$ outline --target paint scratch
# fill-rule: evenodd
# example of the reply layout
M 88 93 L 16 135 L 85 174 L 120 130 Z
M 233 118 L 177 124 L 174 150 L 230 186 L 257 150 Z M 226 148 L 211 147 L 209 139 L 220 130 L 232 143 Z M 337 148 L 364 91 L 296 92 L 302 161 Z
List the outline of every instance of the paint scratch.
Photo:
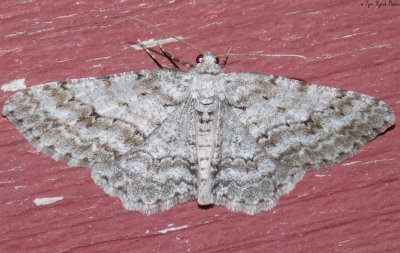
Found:
M 164 234 L 171 231 L 174 231 L 183 229 L 188 228 L 188 225 L 184 225 L 184 226 L 177 227 L 173 227 L 158 231 L 158 233 Z
M 182 36 L 178 36 L 175 38 L 169 38 L 157 40 L 151 39 L 146 41 L 142 41 L 141 44 L 142 44 L 148 48 L 168 43 L 176 42 L 183 39 L 183 37 Z M 139 43 L 131 46 L 137 50 L 141 50 L 143 49 L 141 45 Z

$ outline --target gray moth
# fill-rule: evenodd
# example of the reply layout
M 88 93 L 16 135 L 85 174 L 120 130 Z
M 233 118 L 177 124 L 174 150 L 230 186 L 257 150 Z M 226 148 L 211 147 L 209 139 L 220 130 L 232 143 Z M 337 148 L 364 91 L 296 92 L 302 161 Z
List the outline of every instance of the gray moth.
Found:
M 296 80 L 269 74 L 244 72 L 224 73 L 212 53 L 204 53 L 201 62 L 187 72 L 179 70 L 161 69 L 122 73 L 102 77 L 74 79 L 38 85 L 12 95 L 4 105 L 3 113 L 35 148 L 57 160 L 67 161 L 69 166 L 80 166 L 90 168 L 95 182 L 109 195 L 119 197 L 125 208 L 149 214 L 161 210 L 166 210 L 177 204 L 196 198 L 200 205 L 222 205 L 233 211 L 240 211 L 250 215 L 273 208 L 281 195 L 290 192 L 307 171 L 330 166 L 353 156 L 360 147 L 394 124 L 394 116 L 390 106 L 372 97 L 354 92 L 311 84 Z

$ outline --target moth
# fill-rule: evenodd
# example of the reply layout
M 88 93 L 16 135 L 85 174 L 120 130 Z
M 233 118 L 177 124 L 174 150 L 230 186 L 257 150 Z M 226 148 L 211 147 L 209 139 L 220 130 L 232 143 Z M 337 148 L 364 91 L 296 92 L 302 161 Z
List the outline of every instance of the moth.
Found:
M 218 63 L 218 59 L 214 54 L 207 52 L 198 57 L 196 65 L 187 72 L 176 69 L 143 70 L 93 78 L 83 78 L 37 85 L 12 95 L 4 105 L 3 114 L 34 147 L 56 160 L 66 161 L 69 166 L 80 166 L 90 168 L 94 182 L 103 188 L 108 195 L 119 197 L 125 209 L 136 210 L 147 214 L 169 209 L 178 203 L 196 199 L 200 205 L 222 205 L 233 211 L 240 211 L 251 215 L 270 209 L 276 205 L 280 196 L 291 191 L 307 171 L 330 166 L 353 156 L 359 148 L 394 124 L 394 116 L 390 106 L 372 97 L 354 92 L 311 84 L 296 80 L 269 74 L 243 72 L 225 73 Z

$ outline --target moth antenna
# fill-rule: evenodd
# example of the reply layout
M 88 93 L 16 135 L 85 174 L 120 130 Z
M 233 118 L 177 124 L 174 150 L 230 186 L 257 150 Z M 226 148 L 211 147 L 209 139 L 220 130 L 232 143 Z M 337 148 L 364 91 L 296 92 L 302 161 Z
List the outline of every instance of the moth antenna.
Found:
M 225 68 L 227 61 L 230 55 L 231 49 L 231 47 L 225 55 L 224 54 L 225 58 L 222 64 L 223 68 Z
M 291 54 L 265 54 L 251 53 L 249 54 L 229 54 L 232 56 L 254 56 L 271 57 L 296 57 L 304 59 L 308 61 L 309 61 L 307 57 L 301 55 Z
M 159 32 L 161 32 L 160 33 L 173 38 L 178 41 L 179 41 L 188 46 L 196 50 L 201 54 L 203 54 L 204 51 L 198 47 L 182 39 L 178 38 L 178 37 L 164 31 L 142 20 L 135 17 L 129 17 L 132 19 L 147 26 L 148 27 Z

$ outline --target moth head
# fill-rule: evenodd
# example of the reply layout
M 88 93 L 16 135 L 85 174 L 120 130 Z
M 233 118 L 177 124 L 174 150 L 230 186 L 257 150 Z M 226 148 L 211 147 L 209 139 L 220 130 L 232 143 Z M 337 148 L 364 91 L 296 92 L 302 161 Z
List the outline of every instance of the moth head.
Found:
M 196 57 L 196 61 L 197 65 L 194 68 L 194 70 L 200 73 L 206 73 L 215 74 L 223 72 L 223 70 L 218 64 L 220 59 L 210 52 L 205 52 L 205 53 Z
M 218 65 L 219 63 L 219 58 L 215 56 L 211 53 L 207 54 L 209 55 L 206 54 L 206 60 L 212 61 L 216 64 Z M 204 59 L 204 58 L 203 54 L 196 56 L 196 63 L 199 64 L 199 63 L 203 63 Z

